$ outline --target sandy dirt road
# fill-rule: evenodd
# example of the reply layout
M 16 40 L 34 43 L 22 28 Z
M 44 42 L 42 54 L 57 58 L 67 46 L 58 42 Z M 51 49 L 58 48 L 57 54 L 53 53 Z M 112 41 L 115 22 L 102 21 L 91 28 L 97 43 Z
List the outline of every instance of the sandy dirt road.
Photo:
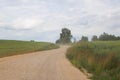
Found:
M 65 55 L 66 49 L 69 47 L 65 46 L 60 47 L 62 48 L 46 51 L 36 52 L 28 54 L 14 56 L 3 58 L 0 59 L 0 80 L 88 80 L 86 76 L 76 68 L 72 66 L 72 64 L 66 59 Z

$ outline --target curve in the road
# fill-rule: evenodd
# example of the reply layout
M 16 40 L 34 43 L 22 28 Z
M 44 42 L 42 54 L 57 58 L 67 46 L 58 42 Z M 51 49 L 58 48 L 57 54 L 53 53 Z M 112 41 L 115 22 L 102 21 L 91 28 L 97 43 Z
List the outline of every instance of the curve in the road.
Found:
M 66 50 L 69 47 L 65 46 L 60 47 L 62 48 L 46 51 L 38 52 L 27 54 L 14 56 L 3 58 L 0 59 L 0 80 L 89 80 L 85 75 L 76 68 L 67 60 L 65 56 Z

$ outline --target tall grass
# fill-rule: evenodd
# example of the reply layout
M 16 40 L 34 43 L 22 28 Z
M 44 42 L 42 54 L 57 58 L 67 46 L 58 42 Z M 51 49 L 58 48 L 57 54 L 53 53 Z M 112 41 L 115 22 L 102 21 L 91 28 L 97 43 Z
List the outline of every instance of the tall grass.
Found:
M 26 53 L 31 52 L 38 51 L 47 50 L 51 49 L 58 48 L 58 46 L 52 43 L 45 42 L 41 42 L 27 41 L 23 41 L 9 40 L 0 40 L 0 57 L 4 57 L 14 55 Z
M 67 54 L 68 59 L 77 67 L 80 69 L 84 68 L 88 70 L 89 72 L 93 74 L 93 76 L 91 78 L 94 80 L 120 80 L 120 41 L 106 41 L 108 42 L 102 41 L 97 41 L 95 42 L 81 42 L 68 49 Z

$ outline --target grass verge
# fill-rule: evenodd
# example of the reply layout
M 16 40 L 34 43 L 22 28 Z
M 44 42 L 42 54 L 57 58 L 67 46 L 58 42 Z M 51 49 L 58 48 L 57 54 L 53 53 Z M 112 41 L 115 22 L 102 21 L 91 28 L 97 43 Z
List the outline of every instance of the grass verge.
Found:
M 15 55 L 27 53 L 32 52 L 46 50 L 54 49 L 60 47 L 52 43 L 45 42 L 41 42 L 27 41 L 23 41 L 9 40 L 0 40 L 0 58 L 3 57 Z
M 97 41 L 95 42 L 81 42 L 68 49 L 67 54 L 66 53 L 67 58 L 71 61 L 71 63 L 77 67 L 82 70 L 82 68 L 85 68 L 88 72 L 93 74 L 94 75 L 90 78 L 93 80 L 120 80 L 120 41 Z

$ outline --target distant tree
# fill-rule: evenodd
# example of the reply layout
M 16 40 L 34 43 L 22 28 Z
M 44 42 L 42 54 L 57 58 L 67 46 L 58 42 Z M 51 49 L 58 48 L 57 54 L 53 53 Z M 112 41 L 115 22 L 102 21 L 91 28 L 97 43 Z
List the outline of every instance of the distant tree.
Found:
M 119 37 L 118 35 L 117 40 L 120 40 L 120 36 Z
M 98 38 L 95 34 L 92 38 L 92 41 L 97 41 L 98 39 Z
M 99 36 L 99 40 L 107 41 L 112 40 L 120 40 L 120 37 L 119 36 L 117 37 L 114 35 L 109 34 L 104 32 L 104 33 Z
M 36 42 L 34 40 L 30 40 L 32 42 Z
M 80 41 L 88 41 L 88 37 L 84 36 L 83 35 Z
M 62 31 L 62 33 L 60 33 L 60 38 L 55 42 L 58 43 L 62 44 L 71 43 L 71 37 L 72 39 L 71 31 L 69 29 L 65 28 L 63 28 Z
M 109 34 L 104 32 L 104 33 L 99 36 L 99 40 L 105 40 L 103 41 L 109 40 Z

